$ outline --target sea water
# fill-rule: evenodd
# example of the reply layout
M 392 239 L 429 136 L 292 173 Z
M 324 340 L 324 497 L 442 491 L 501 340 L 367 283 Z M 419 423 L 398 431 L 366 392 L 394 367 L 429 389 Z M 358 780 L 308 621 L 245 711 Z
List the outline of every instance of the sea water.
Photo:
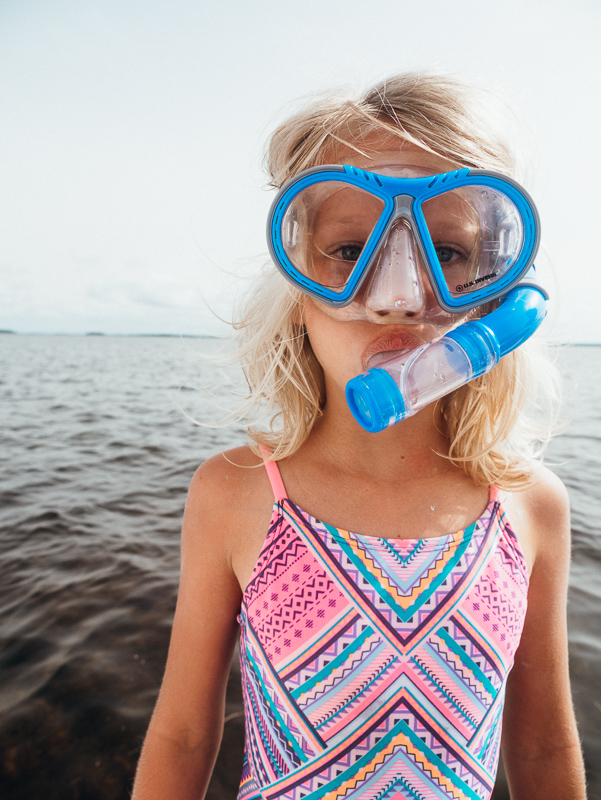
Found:
M 216 452 L 245 443 L 241 426 L 214 430 L 194 426 L 188 417 L 215 422 L 223 412 L 219 384 L 213 387 L 213 402 L 198 389 L 212 370 L 198 355 L 216 353 L 217 340 L 150 337 L 56 336 L 1 335 L 0 340 L 0 766 L 0 796 L 5 800 L 43 798 L 50 800 L 124 800 L 129 797 L 137 757 L 162 676 L 179 577 L 179 531 L 188 484 L 197 466 Z M 571 670 L 575 702 L 589 774 L 591 800 L 601 799 L 601 533 L 601 347 L 574 347 L 560 353 L 560 364 L 568 379 L 566 397 L 571 426 L 550 445 L 549 459 L 568 487 L 572 505 L 573 556 L 569 608 Z M 208 799 L 235 798 L 241 763 L 243 723 L 239 682 L 235 660 L 228 691 L 224 740 Z M 508 797 L 501 782 L 493 797 L 499 800 Z

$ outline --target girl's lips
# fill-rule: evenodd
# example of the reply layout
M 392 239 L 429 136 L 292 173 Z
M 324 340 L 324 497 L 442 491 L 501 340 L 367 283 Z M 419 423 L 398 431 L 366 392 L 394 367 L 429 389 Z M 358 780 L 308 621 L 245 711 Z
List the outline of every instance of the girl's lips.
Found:
M 394 333 L 390 333 L 380 337 L 366 347 L 362 355 L 362 365 L 364 370 L 368 368 L 367 366 L 370 359 L 377 354 L 382 354 L 382 358 L 377 361 L 384 361 L 394 352 L 406 349 L 413 349 L 422 346 L 427 341 L 412 334 L 404 332 L 398 332 Z M 373 362 L 370 366 L 377 366 Z

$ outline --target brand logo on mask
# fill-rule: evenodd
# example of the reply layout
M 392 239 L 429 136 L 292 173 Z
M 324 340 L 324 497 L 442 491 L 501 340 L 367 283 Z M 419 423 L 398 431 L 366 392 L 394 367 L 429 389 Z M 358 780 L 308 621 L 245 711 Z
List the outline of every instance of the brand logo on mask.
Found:
M 475 279 L 475 280 L 467 282 L 463 284 L 459 284 L 455 287 L 455 291 L 460 293 L 473 287 L 484 281 L 497 277 L 498 272 L 494 272 L 484 276 Z

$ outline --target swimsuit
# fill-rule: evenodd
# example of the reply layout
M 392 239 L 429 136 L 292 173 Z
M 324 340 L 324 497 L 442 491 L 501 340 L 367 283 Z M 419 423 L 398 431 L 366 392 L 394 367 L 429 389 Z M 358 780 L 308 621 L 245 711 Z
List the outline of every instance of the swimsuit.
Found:
M 486 512 L 473 524 L 458 533 L 427 539 L 386 539 L 347 532 L 315 519 L 288 499 L 275 461 L 265 463 L 276 498 L 270 528 L 242 599 L 240 654 L 246 725 L 245 756 L 238 800 L 461 800 L 490 799 L 497 768 L 505 687 L 519 641 L 526 611 L 528 576 L 524 555 L 502 509 L 498 491 L 492 486 Z

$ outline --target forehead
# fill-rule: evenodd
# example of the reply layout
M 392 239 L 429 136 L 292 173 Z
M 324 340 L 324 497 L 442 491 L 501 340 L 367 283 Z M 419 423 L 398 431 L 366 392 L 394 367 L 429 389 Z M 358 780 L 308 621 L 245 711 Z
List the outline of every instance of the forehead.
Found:
M 414 144 L 395 137 L 378 138 L 371 137 L 359 142 L 351 143 L 355 147 L 341 144 L 333 154 L 336 164 L 347 164 L 371 171 L 377 172 L 379 167 L 411 167 L 421 169 L 425 175 L 446 172 L 459 168 L 461 165 L 435 153 L 430 152 Z

